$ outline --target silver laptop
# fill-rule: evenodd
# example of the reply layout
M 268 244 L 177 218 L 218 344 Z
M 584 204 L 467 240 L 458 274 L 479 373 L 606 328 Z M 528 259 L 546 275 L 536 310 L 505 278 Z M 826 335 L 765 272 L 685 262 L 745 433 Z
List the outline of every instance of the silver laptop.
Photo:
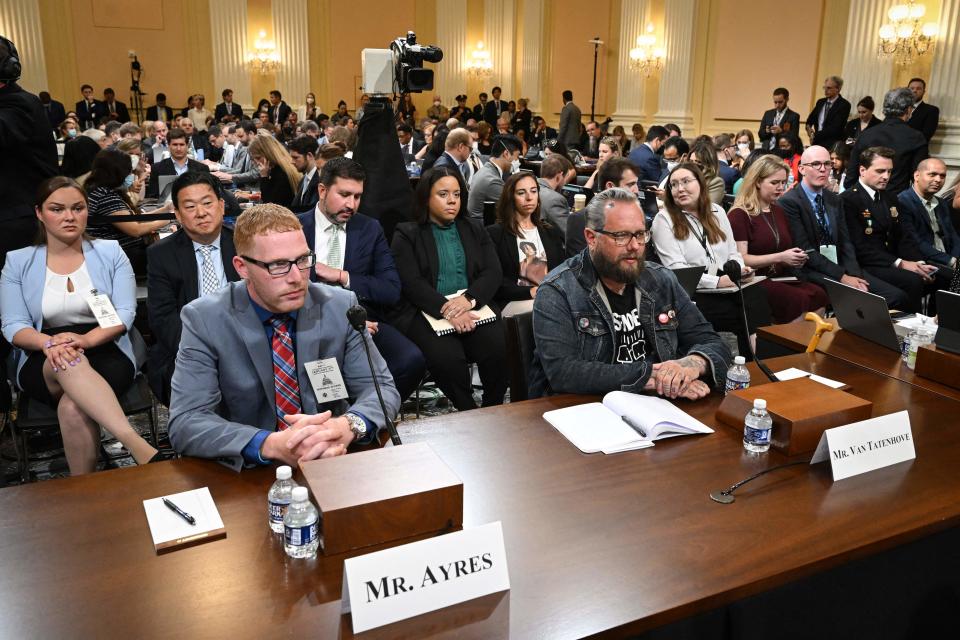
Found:
M 172 191 L 172 186 L 178 175 L 162 175 L 158 177 L 158 188 L 159 192 L 158 201 L 161 203 L 165 203 L 171 199 Z
M 825 278 L 824 282 L 832 306 L 841 328 L 872 342 L 896 351 L 900 351 L 899 343 L 886 301 L 883 297 Z

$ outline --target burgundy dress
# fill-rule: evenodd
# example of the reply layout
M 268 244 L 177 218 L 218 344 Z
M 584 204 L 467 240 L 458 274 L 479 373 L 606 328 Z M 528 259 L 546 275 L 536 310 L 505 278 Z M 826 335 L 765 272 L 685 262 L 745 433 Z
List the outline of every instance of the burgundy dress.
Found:
M 760 283 L 767 293 L 773 317 L 777 323 L 788 323 L 806 312 L 825 307 L 828 303 L 826 292 L 818 285 L 808 282 L 772 282 L 769 278 L 776 277 L 795 276 L 797 271 L 785 264 L 779 263 L 758 270 L 758 275 L 765 275 L 768 279 Z M 733 232 L 735 240 L 739 242 L 746 241 L 749 255 L 765 255 L 779 252 L 795 246 L 789 228 L 785 213 L 781 207 L 774 202 L 770 212 L 752 216 L 742 209 L 738 208 L 731 209 L 728 216 Z

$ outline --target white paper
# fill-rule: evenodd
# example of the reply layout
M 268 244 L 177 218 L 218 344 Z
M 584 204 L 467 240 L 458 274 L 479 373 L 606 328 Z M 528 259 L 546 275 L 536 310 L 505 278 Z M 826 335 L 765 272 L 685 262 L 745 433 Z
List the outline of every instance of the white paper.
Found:
M 705 288 L 698 288 L 696 293 L 714 293 L 719 294 L 737 292 L 738 290 L 736 286 L 731 286 L 729 287 Z M 761 276 L 754 276 L 751 280 L 742 282 L 742 288 L 746 289 L 751 286 L 767 279 L 766 276 L 759 275 Z
M 504 317 L 519 315 L 524 313 L 533 312 L 533 300 L 510 301 L 503 309 L 501 315 Z
M 834 481 L 843 479 L 916 458 L 911 425 L 907 410 L 823 431 L 824 432 L 810 463 L 814 464 L 829 459 Z
M 809 377 L 811 380 L 832 388 L 839 389 L 845 386 L 845 383 L 826 378 L 797 368 L 790 368 L 779 372 L 775 372 L 775 375 L 779 381 L 785 381 L 805 377 Z
M 318 405 L 347 398 L 349 394 L 343 381 L 339 366 L 335 357 L 308 362 L 304 366 L 314 391 Z
M 344 560 L 342 611 L 351 613 L 354 634 L 510 588 L 509 577 L 501 522 L 492 523 Z
M 601 403 L 589 403 L 546 412 L 542 416 L 583 453 L 595 453 L 599 452 L 610 453 L 652 446 L 653 443 L 643 438 L 616 414 Z
M 159 497 L 142 501 L 145 511 L 154 545 L 194 536 L 225 527 L 208 488 L 204 487 L 199 489 Z M 197 524 L 191 525 L 165 505 L 161 500 L 165 497 L 194 518 Z

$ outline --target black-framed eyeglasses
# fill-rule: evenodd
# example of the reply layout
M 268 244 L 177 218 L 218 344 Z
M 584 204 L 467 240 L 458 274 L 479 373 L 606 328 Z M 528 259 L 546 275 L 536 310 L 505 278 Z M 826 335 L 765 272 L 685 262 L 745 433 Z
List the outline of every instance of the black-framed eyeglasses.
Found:
M 640 244 L 644 245 L 648 243 L 652 236 L 651 232 L 647 230 L 632 232 L 625 231 L 611 232 L 602 229 L 598 230 L 593 230 L 594 232 L 611 238 L 616 246 L 624 247 L 628 245 L 631 239 L 637 240 Z
M 828 161 L 829 162 L 813 161 L 815 162 L 802 163 L 801 166 L 808 167 L 817 171 L 821 171 L 827 169 L 832 169 L 832 163 Z
M 256 265 L 264 269 L 272 276 L 283 276 L 288 274 L 295 264 L 299 270 L 303 271 L 312 268 L 316 263 L 316 254 L 311 252 L 292 260 L 279 260 L 268 263 L 243 255 L 239 256 L 245 261 Z

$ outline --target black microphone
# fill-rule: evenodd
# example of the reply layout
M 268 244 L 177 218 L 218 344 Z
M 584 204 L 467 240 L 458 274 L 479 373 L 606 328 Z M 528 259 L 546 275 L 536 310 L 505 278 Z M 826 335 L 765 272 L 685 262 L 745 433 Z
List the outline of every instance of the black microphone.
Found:
M 371 374 L 377 395 L 393 445 L 397 446 L 402 444 L 401 440 L 395 427 L 387 411 L 382 395 L 376 372 L 374 369 L 370 352 L 365 336 L 367 313 L 365 307 L 358 305 L 354 305 L 347 310 L 346 314 L 349 325 L 359 333 L 365 350 Z
M 749 339 L 750 332 L 745 309 L 745 304 L 742 285 L 741 283 L 742 277 L 741 267 L 739 262 L 735 260 L 729 260 L 723 266 L 723 272 L 734 284 L 738 289 L 747 346 L 755 363 L 771 382 L 775 382 L 779 381 L 769 368 L 758 358 Z

